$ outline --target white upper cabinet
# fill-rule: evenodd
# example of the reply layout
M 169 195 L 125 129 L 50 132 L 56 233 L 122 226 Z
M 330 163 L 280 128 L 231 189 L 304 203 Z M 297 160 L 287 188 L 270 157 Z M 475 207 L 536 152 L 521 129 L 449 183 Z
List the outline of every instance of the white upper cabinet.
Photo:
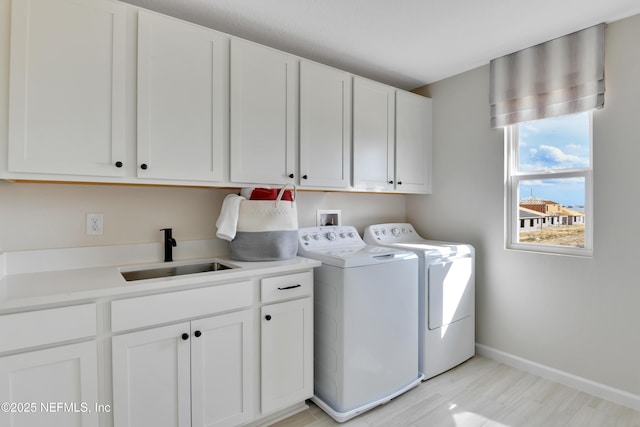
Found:
M 226 34 L 117 1 L 107 0 L 12 0 L 10 28 L 0 28 L 0 37 L 10 37 L 8 145 L 6 163 L 0 163 L 0 177 L 12 179 L 218 186 L 279 185 L 291 183 L 307 189 L 431 193 L 431 103 L 429 99 Z
M 431 99 L 411 93 L 398 90 L 396 94 L 395 177 L 395 184 L 398 191 L 408 192 L 431 193 L 431 124 L 432 108 Z
M 224 156 L 226 152 L 228 107 L 228 39 L 218 32 L 158 14 L 140 10 L 138 22 L 138 114 L 137 177 L 182 180 L 223 181 Z
M 235 38 L 231 40 L 230 125 L 231 148 L 230 153 L 230 180 L 235 183 L 252 183 L 279 184 L 294 182 L 296 173 L 297 117 L 297 58 L 285 53 Z
M 377 190 L 394 190 L 394 129 L 395 89 L 387 85 L 355 77 L 354 80 L 353 101 L 353 186 L 358 189 Z
M 13 0 L 12 5 L 10 77 L 8 168 L 10 172 L 24 172 L 118 177 L 124 175 L 125 135 L 125 93 L 126 5 L 116 2 L 101 0 Z
M 299 168 L 301 185 L 307 187 L 347 188 L 349 186 L 351 137 L 351 75 L 345 72 L 306 61 L 300 61 L 300 161 Z
M 431 99 L 365 79 L 354 78 L 353 121 L 353 186 L 358 189 L 412 193 L 431 193 Z

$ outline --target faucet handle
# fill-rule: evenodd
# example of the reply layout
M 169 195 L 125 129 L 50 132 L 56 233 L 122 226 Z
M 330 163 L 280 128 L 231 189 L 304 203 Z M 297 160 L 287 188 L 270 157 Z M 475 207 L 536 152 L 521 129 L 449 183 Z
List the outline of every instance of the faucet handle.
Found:
M 172 236 L 172 228 L 162 228 L 164 229 L 160 229 L 160 231 L 164 231 L 164 235 L 165 241 L 170 242 L 174 247 L 177 246 L 177 242 L 176 241 Z

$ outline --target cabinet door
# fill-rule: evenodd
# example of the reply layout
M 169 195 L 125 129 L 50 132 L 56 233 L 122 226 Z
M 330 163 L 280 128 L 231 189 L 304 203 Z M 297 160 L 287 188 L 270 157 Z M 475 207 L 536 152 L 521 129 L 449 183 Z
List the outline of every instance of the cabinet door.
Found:
M 244 311 L 193 321 L 191 350 L 192 364 L 192 423 L 193 427 L 236 426 L 253 418 L 253 373 L 251 360 L 253 355 L 253 317 L 250 309 Z
M 138 15 L 138 177 L 212 181 L 222 181 L 225 151 L 223 150 L 226 137 L 228 82 L 228 40 L 220 33 L 161 15 L 141 10 Z
M 10 61 L 9 140 L 8 168 L 10 172 L 25 172 L 109 176 L 124 176 L 124 169 L 115 165 L 125 160 L 125 69 L 126 7 L 120 3 L 103 0 L 24 0 L 12 2 L 11 56 Z
M 396 157 L 395 172 L 396 190 L 424 193 L 431 193 L 431 99 L 422 96 L 398 90 L 396 94 Z
M 271 412 L 305 400 L 313 395 L 313 309 L 311 297 L 297 300 L 264 306 L 261 310 L 261 408 L 263 415 Z
M 83 427 L 98 426 L 97 397 L 97 353 L 95 340 L 41 350 L 0 357 L 0 401 L 16 405 L 0 412 L 0 425 L 10 427 Z
M 190 387 L 190 342 L 189 338 L 190 324 L 187 322 L 113 337 L 112 342 L 113 388 L 113 414 L 115 427 L 134 427 L 143 426 L 166 427 L 191 426 Z M 188 339 L 182 338 L 185 333 Z
M 354 78 L 353 111 L 353 171 L 354 187 L 363 189 L 376 190 L 392 190 L 394 186 L 394 88 L 375 82 L 359 78 Z
M 300 65 L 300 184 L 304 186 L 345 188 L 349 186 L 351 138 L 351 76 L 347 73 L 303 60 Z
M 297 59 L 292 56 L 255 44 L 238 39 L 231 39 L 231 66 L 230 127 L 231 148 L 230 157 L 230 181 L 240 183 L 252 183 L 281 184 L 294 181 L 297 138 L 296 140 Z

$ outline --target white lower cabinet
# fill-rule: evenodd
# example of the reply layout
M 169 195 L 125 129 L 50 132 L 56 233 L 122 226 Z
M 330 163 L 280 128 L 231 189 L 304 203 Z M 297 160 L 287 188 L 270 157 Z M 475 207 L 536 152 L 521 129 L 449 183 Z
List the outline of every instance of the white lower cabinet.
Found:
M 264 414 L 301 402 L 313 395 L 313 305 L 311 297 L 263 306 L 261 310 L 261 409 Z
M 231 426 L 238 425 L 252 418 L 252 371 L 251 364 L 253 338 L 251 309 L 130 333 L 112 337 L 114 422 L 115 427 L 162 426 Z
M 313 395 L 313 272 L 298 273 L 266 278 L 261 280 L 261 358 L 261 413 L 265 415 L 306 400 Z
M 65 345 L 0 357 L 0 401 L 5 405 L 0 412 L 0 425 L 8 427 L 98 427 L 99 406 L 97 391 L 98 387 L 97 350 L 95 340 L 85 342 Z

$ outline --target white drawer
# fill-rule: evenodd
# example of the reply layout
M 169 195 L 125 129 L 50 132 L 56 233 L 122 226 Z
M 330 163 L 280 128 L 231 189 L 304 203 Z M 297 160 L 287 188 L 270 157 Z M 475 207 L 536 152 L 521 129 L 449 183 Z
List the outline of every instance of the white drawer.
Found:
M 72 340 L 96 336 L 96 305 L 92 303 L 81 305 L 25 312 L 0 316 L 0 335 L 2 339 L 0 343 L 0 353 L 25 348 L 52 344 Z
M 111 326 L 112 332 L 116 332 L 187 319 L 210 314 L 237 309 L 251 305 L 253 301 L 252 281 L 241 282 L 196 289 L 152 295 L 113 301 L 111 305 Z
M 294 274 L 261 279 L 261 299 L 262 303 L 268 303 L 283 300 L 311 296 L 313 292 L 313 272 L 305 272 Z

